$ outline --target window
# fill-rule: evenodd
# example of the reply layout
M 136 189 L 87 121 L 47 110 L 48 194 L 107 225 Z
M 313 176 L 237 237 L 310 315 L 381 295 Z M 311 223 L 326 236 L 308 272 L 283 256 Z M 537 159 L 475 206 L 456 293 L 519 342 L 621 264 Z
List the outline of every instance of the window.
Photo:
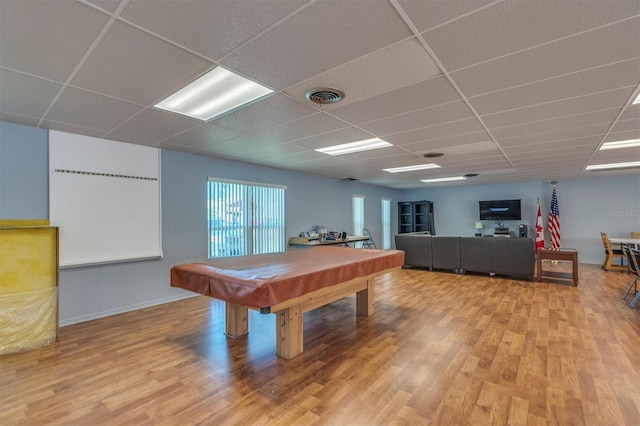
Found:
M 362 235 L 362 231 L 364 227 L 364 195 L 354 195 L 352 198 L 352 210 L 354 230 L 354 235 Z M 362 247 L 362 243 L 359 242 L 354 245 L 357 247 Z
M 391 200 L 382 198 L 381 202 L 382 234 L 382 249 L 390 249 L 391 245 Z
M 209 178 L 208 185 L 208 204 L 209 258 L 284 252 L 286 247 L 285 242 L 285 186 L 280 186 L 213 178 Z

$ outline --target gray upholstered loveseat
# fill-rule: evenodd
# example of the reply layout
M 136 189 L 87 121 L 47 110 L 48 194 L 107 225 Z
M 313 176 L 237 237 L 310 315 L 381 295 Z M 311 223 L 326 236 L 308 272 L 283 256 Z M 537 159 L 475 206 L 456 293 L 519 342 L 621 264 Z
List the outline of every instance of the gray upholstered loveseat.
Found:
M 530 238 L 463 237 L 451 236 L 433 236 L 423 233 L 395 234 L 396 249 L 405 251 L 405 266 L 451 270 L 461 273 L 472 272 L 490 273 L 523 277 L 532 280 L 535 272 L 535 241 Z

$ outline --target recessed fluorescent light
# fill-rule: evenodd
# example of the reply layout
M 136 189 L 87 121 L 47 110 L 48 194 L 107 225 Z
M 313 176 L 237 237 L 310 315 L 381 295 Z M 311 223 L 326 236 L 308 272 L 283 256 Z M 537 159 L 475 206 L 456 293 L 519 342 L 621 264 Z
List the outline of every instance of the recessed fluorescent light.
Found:
M 640 167 L 640 161 L 636 161 L 634 162 L 614 163 L 602 164 L 590 165 L 585 168 L 585 170 L 597 170 L 612 169 L 625 168 Z
M 376 149 L 392 146 L 394 145 L 378 138 L 370 139 L 322 148 L 314 150 L 316 151 L 334 156 Z
M 640 102 L 640 92 L 638 95 L 632 103 L 633 104 L 639 104 Z
M 421 182 L 430 183 L 442 182 L 455 181 L 465 180 L 467 179 L 463 176 L 457 176 L 453 177 L 439 178 L 429 179 L 425 179 L 421 180 Z
M 626 140 L 611 142 L 604 143 L 600 149 L 601 150 L 605 150 L 618 149 L 625 148 L 640 147 L 640 139 L 634 139 L 632 140 Z
M 393 168 L 384 169 L 382 170 L 391 173 L 396 173 L 412 171 L 431 169 L 439 168 L 442 167 L 434 163 L 429 163 L 427 164 L 423 164 L 408 166 Z
M 273 92 L 273 90 L 240 76 L 221 67 L 216 67 L 196 80 L 157 104 L 155 107 L 205 121 L 210 120 L 255 101 Z

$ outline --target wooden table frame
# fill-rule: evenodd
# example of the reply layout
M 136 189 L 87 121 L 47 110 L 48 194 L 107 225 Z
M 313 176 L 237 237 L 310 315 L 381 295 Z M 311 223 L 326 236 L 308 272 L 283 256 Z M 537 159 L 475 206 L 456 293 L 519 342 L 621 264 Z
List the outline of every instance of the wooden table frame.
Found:
M 323 288 L 269 307 L 260 309 L 260 313 L 275 313 L 277 317 L 276 324 L 276 351 L 279 356 L 290 359 L 303 352 L 303 317 L 304 313 L 351 295 L 356 293 L 356 316 L 370 316 L 374 314 L 375 290 L 375 280 L 378 276 L 397 268 L 393 268 L 388 270 L 357 278 L 332 286 Z M 248 311 L 247 307 L 226 302 L 226 334 L 232 337 L 238 337 L 248 333 Z
M 536 253 L 537 271 L 537 280 L 538 282 L 542 281 L 543 272 L 542 267 L 542 260 L 571 261 L 573 267 L 572 271 L 573 285 L 578 287 L 578 252 L 574 249 L 538 249 Z

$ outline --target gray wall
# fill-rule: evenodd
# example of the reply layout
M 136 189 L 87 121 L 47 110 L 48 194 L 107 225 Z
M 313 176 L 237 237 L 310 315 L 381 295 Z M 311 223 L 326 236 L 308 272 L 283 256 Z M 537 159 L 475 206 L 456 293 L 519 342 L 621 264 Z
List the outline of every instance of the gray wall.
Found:
M 257 166 L 171 151 L 162 151 L 162 187 L 163 259 L 159 260 L 62 269 L 60 275 L 60 324 L 65 325 L 191 296 L 192 293 L 169 287 L 169 269 L 177 263 L 205 261 L 207 257 L 206 183 L 209 176 L 286 185 L 286 234 L 291 237 L 315 225 L 326 225 L 330 230 L 352 232 L 351 195 L 365 195 L 365 224 L 378 242 L 381 237 L 381 198 L 391 198 L 394 204 L 401 199 L 402 191 Z M 3 170 L 0 185 L 0 200 L 9 200 L 13 204 L 20 206 L 20 210 L 1 209 L 0 219 L 27 218 L 48 218 L 48 172 L 47 131 L 1 122 L 4 137 L 0 141 Z M 12 164 L 12 173 L 5 173 L 4 163 Z M 396 212 L 392 209 L 392 224 L 397 222 Z M 22 173 L 24 169 L 30 169 L 31 174 Z M 33 163 L 34 157 L 40 160 Z

